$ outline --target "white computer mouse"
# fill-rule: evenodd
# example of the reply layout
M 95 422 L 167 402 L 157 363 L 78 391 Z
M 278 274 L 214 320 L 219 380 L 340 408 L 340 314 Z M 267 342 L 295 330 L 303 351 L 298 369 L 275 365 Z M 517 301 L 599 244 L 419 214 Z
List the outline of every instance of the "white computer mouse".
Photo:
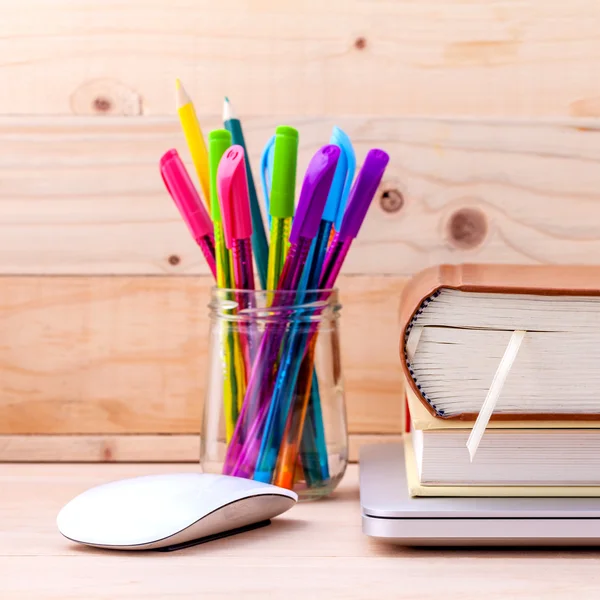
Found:
M 57 517 L 58 530 L 67 538 L 78 543 L 104 548 L 130 550 L 175 549 L 244 531 L 255 526 L 269 524 L 271 519 L 290 509 L 299 499 L 294 491 L 248 479 L 210 473 L 177 473 L 135 477 L 103 484 L 90 489 L 77 496 L 63 507 Z

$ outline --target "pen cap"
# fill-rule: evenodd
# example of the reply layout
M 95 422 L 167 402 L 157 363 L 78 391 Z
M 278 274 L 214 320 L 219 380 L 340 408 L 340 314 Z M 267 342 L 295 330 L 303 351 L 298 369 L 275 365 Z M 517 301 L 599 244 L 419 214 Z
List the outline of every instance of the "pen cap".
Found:
M 226 246 L 231 249 L 235 240 L 251 238 L 252 232 L 252 227 L 245 159 L 243 147 L 239 145 L 233 145 L 225 152 L 220 161 L 217 174 L 217 187 L 223 223 Z
M 327 145 L 319 149 L 312 158 L 306 170 L 294 219 L 289 239 L 291 243 L 297 243 L 301 237 L 308 238 L 314 238 L 318 230 L 340 154 L 339 146 Z
M 355 238 L 361 227 L 373 197 L 380 183 L 389 160 L 389 156 L 385 151 L 378 149 L 371 149 L 368 154 L 351 190 L 345 214 L 338 234 L 340 239 Z
M 225 129 L 217 129 L 210 132 L 208 136 L 208 145 L 210 177 L 210 215 L 213 222 L 221 222 L 222 220 L 218 196 L 217 181 L 217 174 L 220 161 L 223 155 L 232 144 L 232 137 L 230 132 Z
M 269 213 L 273 217 L 287 218 L 293 216 L 295 205 L 294 200 L 295 196 L 296 174 L 299 135 L 296 129 L 286 126 L 278 126 L 276 130 L 271 171 L 271 184 Z
M 160 171 L 164 182 L 167 189 L 194 238 L 197 240 L 213 232 L 213 224 L 200 196 L 193 183 L 179 155 L 175 149 L 171 149 L 160 158 Z
M 356 161 L 354 151 L 349 137 L 338 127 L 335 126 L 330 139 L 330 143 L 340 147 L 340 156 L 327 201 L 323 215 L 323 219 L 332 222 L 336 222 L 339 228 L 352 181 L 356 165 Z

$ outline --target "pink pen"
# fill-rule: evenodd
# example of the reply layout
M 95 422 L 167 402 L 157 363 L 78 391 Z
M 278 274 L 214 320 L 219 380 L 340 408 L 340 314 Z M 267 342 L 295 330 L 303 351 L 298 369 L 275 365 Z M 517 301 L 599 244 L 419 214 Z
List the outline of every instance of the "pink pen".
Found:
M 165 185 L 197 244 L 200 248 L 214 277 L 216 278 L 216 266 L 213 227 L 211 219 L 180 157 L 175 149 L 171 149 L 160 158 L 160 170 Z
M 253 305 L 250 295 L 244 293 L 244 290 L 254 290 L 255 288 L 251 239 L 252 235 L 252 225 L 244 151 L 243 147 L 239 145 L 233 145 L 225 152 L 220 161 L 217 173 L 217 188 L 224 229 L 225 244 L 232 252 L 234 286 L 237 294 L 238 310 L 243 310 Z M 246 334 L 240 339 L 246 372 L 249 374 L 253 355 L 253 336 Z M 244 329 L 240 323 L 240 329 Z

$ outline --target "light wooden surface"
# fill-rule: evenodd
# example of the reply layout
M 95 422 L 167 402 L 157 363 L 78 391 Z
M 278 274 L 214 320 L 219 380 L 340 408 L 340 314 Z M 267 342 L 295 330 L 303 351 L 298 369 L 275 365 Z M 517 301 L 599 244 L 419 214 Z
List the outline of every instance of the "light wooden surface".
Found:
M 0 24 L 0 114 L 88 114 L 161 115 L 174 113 L 173 81 L 179 75 L 194 95 L 202 112 L 215 113 L 227 93 L 246 115 L 311 114 L 375 114 L 497 116 L 600 116 L 600 95 L 594 75 L 600 67 L 600 5 L 593 0 L 559 1 L 448 0 L 413 2 L 402 0 L 309 0 L 299 3 L 268 0 L 215 2 L 210 0 L 131 0 L 126 3 L 73 0 L 3 0 Z
M 600 582 L 598 551 L 508 550 L 468 550 L 410 549 L 379 543 L 366 537 L 361 530 L 357 466 L 350 466 L 336 492 L 324 501 L 297 505 L 266 528 L 172 553 L 125 553 L 90 549 L 73 544 L 61 536 L 54 522 L 61 507 L 76 495 L 97 484 L 116 479 L 150 473 L 196 470 L 191 465 L 31 465 L 0 465 L 0 532 L 0 591 L 3 599 L 68 600 L 74 599 L 225 598 L 314 598 L 459 600 L 504 599 L 596 599 Z
M 409 275 L 424 267 L 442 262 L 483 261 L 529 263 L 592 263 L 598 258 L 600 243 L 595 226 L 600 214 L 600 120 L 531 121 L 380 118 L 291 118 L 280 121 L 270 117 L 243 120 L 257 184 L 260 151 L 279 122 L 291 123 L 300 130 L 299 174 L 303 172 L 313 153 L 328 140 L 335 123 L 344 128 L 355 143 L 358 167 L 371 147 L 381 147 L 390 153 L 391 158 L 383 183 L 344 265 L 345 275 Z M 165 189 L 158 170 L 158 159 L 168 148 L 176 147 L 189 164 L 187 148 L 176 118 L 15 118 L 0 119 L 0 274 L 208 274 L 207 267 Z M 223 124 L 213 117 L 206 120 L 205 132 Z
M 207 381 L 208 323 L 211 280 L 206 277 L 4 277 L 0 281 L 0 434 L 199 433 Z M 397 278 L 343 276 L 340 281 L 341 321 L 341 351 L 350 433 L 392 433 L 401 431 L 403 401 L 396 326 L 401 285 Z

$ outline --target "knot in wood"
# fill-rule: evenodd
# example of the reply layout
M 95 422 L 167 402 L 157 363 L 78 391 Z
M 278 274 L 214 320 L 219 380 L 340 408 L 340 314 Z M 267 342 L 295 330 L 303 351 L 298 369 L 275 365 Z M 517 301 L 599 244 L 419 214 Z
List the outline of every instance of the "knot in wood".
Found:
M 454 246 L 460 249 L 472 249 L 480 245 L 485 239 L 487 235 L 488 229 L 487 219 L 485 215 L 480 209 L 476 208 L 465 207 L 456 211 L 450 216 L 447 226 L 447 232 L 450 243 Z
M 380 205 L 383 211 L 387 213 L 396 213 L 403 207 L 404 203 L 404 198 L 402 193 L 396 188 L 388 189 L 383 191 L 380 197 Z
M 365 49 L 367 44 L 367 41 L 365 37 L 361 36 L 360 36 L 355 39 L 354 45 L 356 49 L 361 50 Z

